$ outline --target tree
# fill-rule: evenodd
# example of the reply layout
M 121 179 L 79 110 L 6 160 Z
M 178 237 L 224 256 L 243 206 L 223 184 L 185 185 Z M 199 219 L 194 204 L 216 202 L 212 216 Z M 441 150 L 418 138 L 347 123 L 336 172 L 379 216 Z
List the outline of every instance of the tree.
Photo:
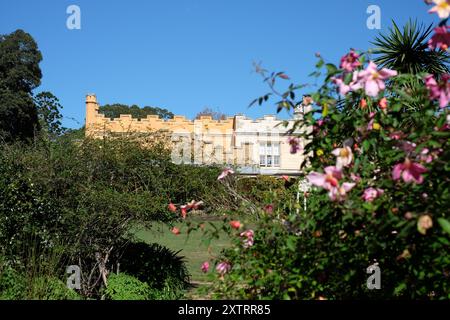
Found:
M 62 126 L 61 122 L 62 116 L 60 112 L 62 108 L 58 98 L 54 96 L 51 92 L 44 91 L 35 96 L 34 100 L 37 108 L 39 121 L 40 126 L 43 128 L 50 137 L 54 137 L 58 136 L 66 130 Z
M 39 130 L 37 110 L 32 98 L 32 90 L 40 85 L 42 74 L 39 66 L 42 56 L 32 36 L 22 30 L 18 30 L 8 35 L 0 35 L 0 136 L 7 141 L 19 139 L 24 140 L 33 136 L 36 130 Z
M 215 111 L 211 108 L 207 107 L 206 106 L 203 110 L 198 113 L 197 114 L 195 118 L 198 119 L 203 116 L 209 116 L 213 118 L 211 119 L 218 120 L 223 120 L 227 119 L 227 115 L 219 111 Z
M 137 118 L 139 119 L 144 118 L 148 115 L 158 115 L 162 119 L 170 119 L 174 117 L 173 113 L 166 109 L 157 107 L 146 106 L 142 108 L 136 105 L 129 106 L 124 104 L 120 104 L 116 103 L 117 104 L 107 104 L 99 108 L 99 112 L 104 114 L 107 118 L 118 118 L 122 114 L 131 114 L 133 118 Z
M 371 43 L 376 46 L 373 52 L 378 56 L 374 59 L 375 63 L 383 67 L 396 70 L 401 73 L 410 73 L 415 74 L 423 72 L 434 74 L 438 74 L 447 73 L 449 70 L 447 65 L 449 57 L 446 51 L 429 50 L 427 39 L 433 30 L 432 24 L 426 28 L 423 24 L 419 25 L 415 22 L 409 21 L 403 28 L 403 33 L 394 21 L 393 28 L 389 28 L 389 35 L 381 34 Z

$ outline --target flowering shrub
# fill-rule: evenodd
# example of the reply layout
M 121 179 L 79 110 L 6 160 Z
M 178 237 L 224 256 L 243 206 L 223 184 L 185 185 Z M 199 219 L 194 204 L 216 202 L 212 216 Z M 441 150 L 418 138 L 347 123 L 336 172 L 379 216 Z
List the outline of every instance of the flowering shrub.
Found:
M 219 263 L 221 281 L 217 281 L 214 290 L 216 297 L 237 298 L 329 299 L 372 298 L 450 299 L 450 212 L 448 204 L 450 200 L 450 170 L 449 157 L 450 115 L 448 106 L 450 90 L 449 74 L 400 74 L 395 70 L 378 66 L 364 53 L 353 50 L 342 58 L 339 67 L 325 61 L 320 55 L 314 75 L 324 82 L 317 91 L 310 94 L 314 102 L 312 110 L 295 125 L 309 128 L 302 137 L 309 142 L 305 147 L 305 153 L 311 156 L 309 163 L 302 166 L 313 189 L 307 200 L 307 210 L 302 212 L 275 210 L 271 213 L 261 210 L 259 223 L 244 243 L 243 232 L 236 235 L 236 246 L 224 252 L 220 260 L 227 263 L 226 271 Z M 367 268 L 375 264 L 381 269 L 381 290 L 369 290 L 367 284 Z M 278 102 L 278 109 L 296 106 L 295 91 L 302 86 L 291 85 Z M 447 16 L 449 7 L 438 5 L 447 1 L 434 1 L 438 6 L 431 11 Z

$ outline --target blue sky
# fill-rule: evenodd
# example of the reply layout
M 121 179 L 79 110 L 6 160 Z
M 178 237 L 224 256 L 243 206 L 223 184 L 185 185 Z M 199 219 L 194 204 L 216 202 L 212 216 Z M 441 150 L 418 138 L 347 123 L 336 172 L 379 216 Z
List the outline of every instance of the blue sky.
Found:
M 350 48 L 367 49 L 378 31 L 366 28 L 367 8 L 371 4 L 381 7 L 382 32 L 389 27 L 392 19 L 402 26 L 410 17 L 426 23 L 437 23 L 437 18 L 427 13 L 428 8 L 422 0 L 330 0 L 314 1 L 292 0 L 119 0 L 45 0 L 37 1 L 15 0 L 0 0 L 0 34 L 6 34 L 20 28 L 31 34 L 37 42 L 44 58 L 41 64 L 43 75 L 42 84 L 36 91 L 48 90 L 55 94 L 63 104 L 64 126 L 75 128 L 84 124 L 85 108 L 84 101 L 86 93 L 95 93 L 101 104 L 118 103 L 159 106 L 190 118 L 206 106 L 231 115 L 241 112 L 253 118 L 276 112 L 273 104 L 247 108 L 251 100 L 267 92 L 267 88 L 252 70 L 252 62 L 257 61 L 270 70 L 285 71 L 295 83 L 311 82 L 307 75 L 312 72 L 316 59 L 313 54 L 318 51 L 328 60 L 335 63 Z M 81 30 L 70 30 L 66 28 L 67 7 L 74 4 L 81 8 Z

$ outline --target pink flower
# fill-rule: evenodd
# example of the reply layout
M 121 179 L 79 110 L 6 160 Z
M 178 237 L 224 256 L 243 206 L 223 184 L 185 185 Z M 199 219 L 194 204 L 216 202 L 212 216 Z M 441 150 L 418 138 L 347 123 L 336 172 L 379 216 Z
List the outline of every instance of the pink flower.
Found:
M 428 148 L 424 148 L 420 153 L 420 160 L 427 163 L 431 163 L 433 160 L 433 155 L 430 154 Z
M 351 180 L 357 183 L 361 181 L 361 177 L 360 176 L 353 173 L 351 173 L 350 176 Z
M 448 31 L 449 28 L 450 30 L 450 26 L 441 26 L 443 27 L 438 27 L 434 29 L 435 32 L 431 39 L 428 41 L 428 45 L 430 49 L 434 49 L 436 48 L 442 50 L 447 50 L 450 44 L 450 34 Z
M 238 229 L 242 226 L 241 225 L 240 221 L 234 220 L 230 221 L 229 223 L 232 228 L 237 230 Z
M 345 199 L 346 195 L 356 184 L 352 183 L 345 182 L 340 187 L 339 181 L 342 177 L 342 172 L 336 167 L 330 166 L 325 168 L 325 174 L 315 172 L 311 172 L 307 177 L 307 178 L 311 184 L 321 187 L 329 191 L 328 194 L 332 201 L 340 201 Z
M 173 227 L 171 231 L 173 234 L 178 235 L 180 234 L 180 232 L 179 228 L 175 227 Z
M 356 184 L 354 183 L 345 182 L 340 186 L 335 188 L 331 188 L 328 194 L 331 200 L 334 201 L 340 201 L 345 199 L 347 194 Z
M 230 168 L 225 168 L 222 172 L 218 177 L 217 180 L 221 180 L 228 176 L 230 174 L 234 174 L 234 171 Z
M 332 77 L 331 79 L 339 88 L 339 93 L 344 96 L 349 92 L 355 90 L 357 90 L 361 88 L 360 84 L 356 82 L 357 80 L 357 72 L 356 70 L 353 74 L 353 78 L 351 82 L 347 85 L 342 78 L 343 77 Z
M 176 207 L 173 203 L 169 203 L 168 208 L 168 210 L 172 212 L 176 212 L 177 208 Z
M 397 132 L 393 132 L 388 136 L 392 139 L 394 140 L 398 140 L 402 139 L 405 136 L 403 132 L 399 131 L 395 131 Z
M 290 153 L 292 154 L 296 154 L 300 149 L 299 139 L 296 137 L 290 137 L 288 138 L 288 142 L 290 145 Z
M 270 215 L 271 213 L 272 215 L 273 211 L 274 208 L 272 204 L 269 204 L 265 206 L 264 209 L 265 212 Z
M 193 200 L 185 206 L 189 210 L 196 210 L 200 208 L 202 205 L 203 207 L 204 202 L 202 201 L 197 201 Z
M 187 214 L 187 206 L 185 205 L 181 205 L 183 206 L 180 206 L 182 218 L 185 219 Z
M 450 13 L 450 0 L 432 0 L 436 5 L 428 11 L 430 12 L 428 13 L 437 13 L 440 19 L 445 19 L 449 17 Z
M 307 177 L 310 183 L 316 186 L 321 187 L 327 190 L 329 190 L 338 186 L 339 182 L 339 181 L 342 177 L 342 173 L 340 169 L 336 167 L 332 166 L 329 166 L 324 169 L 325 173 L 326 174 L 315 172 L 311 172 Z
M 413 152 L 416 148 L 417 147 L 416 143 L 415 143 L 408 141 L 401 141 L 399 144 L 399 146 L 404 152 L 409 153 Z
M 422 183 L 424 179 L 421 173 L 424 173 L 428 170 L 420 164 L 411 162 L 407 157 L 404 162 L 395 165 L 392 172 L 392 176 L 393 180 L 399 180 L 402 176 L 403 181 L 407 183 L 413 182 L 418 184 Z
M 361 66 L 361 62 L 359 60 L 359 54 L 358 54 L 352 49 L 349 53 L 342 57 L 340 63 L 340 68 L 343 69 L 348 72 L 351 72 L 358 67 Z
M 377 65 L 374 62 L 370 61 L 368 67 L 364 70 L 358 72 L 356 82 L 354 86 L 359 85 L 364 88 L 367 95 L 372 97 L 376 97 L 380 91 L 385 90 L 385 85 L 384 80 L 386 80 L 397 75 L 397 71 L 384 68 L 380 70 L 377 69 Z
M 449 82 L 450 78 L 450 74 L 444 74 L 439 82 L 439 83 L 434 79 L 433 75 L 426 76 L 425 81 L 426 86 L 430 94 L 429 98 L 432 100 L 439 99 L 439 104 L 441 108 L 445 108 L 447 106 L 450 99 L 450 84 Z
M 388 101 L 387 101 L 386 97 L 383 97 L 379 102 L 378 104 L 380 108 L 384 110 L 387 109 L 388 105 Z
M 353 158 L 353 154 L 351 148 L 347 146 L 346 147 L 334 149 L 331 153 L 337 157 L 336 168 L 341 169 L 348 166 L 352 163 Z
M 371 202 L 375 199 L 382 195 L 384 192 L 384 190 L 382 189 L 370 187 L 366 189 L 365 189 L 363 194 L 362 197 L 366 202 Z
M 210 262 L 206 261 L 201 265 L 201 271 L 205 273 L 207 273 L 209 269 L 209 263 Z
M 216 267 L 217 272 L 222 276 L 229 272 L 231 269 L 231 265 L 227 262 L 220 262 Z
M 241 237 L 245 238 L 243 242 L 243 247 L 246 248 L 253 246 L 254 242 L 254 231 L 250 229 L 241 233 L 240 236 Z

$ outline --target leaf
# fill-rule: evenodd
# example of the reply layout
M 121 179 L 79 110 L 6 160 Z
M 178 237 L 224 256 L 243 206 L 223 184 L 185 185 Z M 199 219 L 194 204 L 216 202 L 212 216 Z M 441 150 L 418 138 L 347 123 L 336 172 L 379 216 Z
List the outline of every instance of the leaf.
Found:
M 296 250 L 296 247 L 295 238 L 291 237 L 289 237 L 286 244 L 289 250 L 294 251 Z
M 328 63 L 327 65 L 326 63 L 327 73 L 328 71 L 328 76 L 331 76 L 337 73 L 338 71 L 338 70 L 334 64 Z
M 450 233 L 450 222 L 447 220 L 443 218 L 438 218 L 438 222 L 444 231 L 448 233 L 449 235 Z
M 322 117 L 326 117 L 327 116 L 329 111 L 328 106 L 329 105 L 325 103 L 323 106 L 322 113 Z

